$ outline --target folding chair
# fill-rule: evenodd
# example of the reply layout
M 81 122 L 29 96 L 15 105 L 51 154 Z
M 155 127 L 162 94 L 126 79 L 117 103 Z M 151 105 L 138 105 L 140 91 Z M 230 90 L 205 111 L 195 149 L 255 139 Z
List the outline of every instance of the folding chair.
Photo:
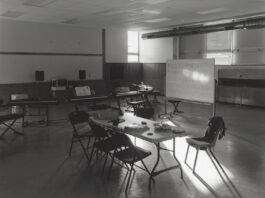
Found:
M 111 170 L 114 162 L 114 158 L 116 158 L 124 163 L 128 167 L 130 166 L 129 170 L 128 168 L 129 174 L 125 190 L 125 192 L 127 192 L 129 185 L 131 181 L 131 177 L 132 171 L 136 172 L 135 171 L 134 167 L 136 162 L 141 161 L 144 168 L 137 166 L 139 168 L 145 171 L 150 175 L 151 174 L 144 162 L 143 159 L 151 155 L 151 152 L 143 149 L 134 145 L 133 144 L 128 136 L 124 134 L 120 133 L 119 136 L 119 140 L 122 144 L 122 148 L 124 149 L 116 150 L 115 151 L 112 160 L 109 170 L 109 178 L 110 176 Z
M 215 116 L 211 118 L 210 117 L 208 124 L 205 135 L 204 137 L 192 138 L 185 139 L 187 140 L 188 145 L 185 158 L 185 164 L 189 166 L 187 163 L 187 159 L 190 147 L 190 146 L 196 149 L 196 154 L 195 159 L 192 170 L 194 174 L 195 173 L 196 163 L 197 165 L 198 154 L 200 150 L 201 150 L 205 151 L 210 158 L 212 162 L 215 162 L 211 159 L 215 159 L 216 162 L 220 167 L 221 165 L 215 156 L 212 151 L 212 149 L 215 145 L 218 138 L 220 140 L 225 134 L 225 124 L 223 118 L 219 116 Z
M 94 154 L 96 153 L 97 159 L 98 157 L 98 152 L 100 151 L 105 153 L 106 154 L 103 169 L 104 171 L 105 166 L 108 156 L 112 150 L 116 149 L 117 145 L 115 145 L 114 140 L 113 138 L 110 130 L 106 130 L 106 129 L 96 124 L 92 121 L 89 122 L 92 129 L 93 135 L 95 138 L 92 148 L 91 155 L 90 153 L 89 163 L 91 162 Z
M 89 147 L 91 139 L 93 136 L 88 120 L 89 120 L 89 114 L 84 111 L 74 111 L 69 114 L 69 119 L 71 123 L 73 128 L 73 132 L 71 142 L 69 153 L 69 156 L 72 156 L 71 155 L 73 144 L 77 140 L 80 144 L 87 159 L 88 161 L 89 159 L 87 152 L 87 148 Z M 88 140 L 86 148 L 82 140 L 86 139 Z

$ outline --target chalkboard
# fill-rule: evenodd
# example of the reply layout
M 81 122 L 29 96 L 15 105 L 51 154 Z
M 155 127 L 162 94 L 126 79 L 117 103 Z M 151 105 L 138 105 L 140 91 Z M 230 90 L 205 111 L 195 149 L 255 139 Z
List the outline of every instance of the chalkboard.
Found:
M 166 72 L 166 96 L 170 98 L 177 98 L 185 100 L 198 102 L 209 103 L 215 103 L 215 84 L 214 73 L 215 59 L 180 59 L 178 60 L 171 60 L 167 61 Z

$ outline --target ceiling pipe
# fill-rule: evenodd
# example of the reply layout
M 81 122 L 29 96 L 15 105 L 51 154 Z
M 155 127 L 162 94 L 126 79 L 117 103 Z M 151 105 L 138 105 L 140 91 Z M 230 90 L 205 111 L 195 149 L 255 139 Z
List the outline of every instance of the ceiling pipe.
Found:
M 186 26 L 174 28 L 170 30 L 154 32 L 146 33 L 142 34 L 142 38 L 145 39 L 150 39 L 168 37 L 182 36 L 209 33 L 221 31 L 233 30 L 240 29 L 255 29 L 264 28 L 265 26 L 265 16 L 262 17 L 247 19 L 235 21 L 233 19 L 231 22 L 218 24 L 210 25 L 206 25 L 202 24 L 196 25 Z

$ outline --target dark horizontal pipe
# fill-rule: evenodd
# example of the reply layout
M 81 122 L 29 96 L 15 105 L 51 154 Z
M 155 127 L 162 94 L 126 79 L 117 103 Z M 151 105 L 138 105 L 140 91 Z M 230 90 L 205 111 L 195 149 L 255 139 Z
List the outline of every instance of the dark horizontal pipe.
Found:
M 265 26 L 265 17 L 262 18 L 248 19 L 247 19 L 239 21 L 234 21 L 227 23 L 211 25 L 200 25 L 175 28 L 170 30 L 155 32 L 153 32 L 142 34 L 142 38 L 145 39 L 168 37 L 180 36 L 191 35 L 207 33 L 222 31 L 232 30 L 239 29 L 255 29 L 264 28 Z

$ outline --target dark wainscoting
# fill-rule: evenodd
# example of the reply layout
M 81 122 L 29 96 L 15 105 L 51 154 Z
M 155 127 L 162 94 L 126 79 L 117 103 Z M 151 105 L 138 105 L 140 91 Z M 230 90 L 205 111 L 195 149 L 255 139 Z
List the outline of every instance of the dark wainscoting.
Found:
M 218 96 L 217 100 L 220 102 L 237 104 L 244 105 L 263 107 L 265 107 L 265 69 L 246 69 L 242 68 L 230 69 L 220 69 L 218 72 Z
M 143 63 L 143 81 L 147 84 L 152 86 L 156 89 L 160 91 L 160 93 L 164 95 L 165 93 L 165 83 L 166 67 L 166 63 Z
M 32 98 L 43 98 L 50 97 L 52 96 L 51 87 L 51 82 L 33 82 L 31 83 L 8 84 L 0 84 L 0 99 L 4 100 L 4 103 L 8 102 L 10 98 L 10 94 L 13 93 L 26 93 Z M 88 85 L 95 90 L 96 94 L 108 94 L 108 92 L 106 88 L 106 84 L 104 80 L 85 80 L 83 81 L 69 81 L 69 86 Z M 69 92 L 65 94 L 67 95 L 71 95 L 71 89 L 69 89 Z
M 112 91 L 114 87 L 119 86 L 129 86 L 134 83 L 139 83 L 144 80 L 143 79 L 142 63 L 106 63 L 104 67 L 105 71 L 105 75 L 107 84 L 107 89 L 108 91 Z

